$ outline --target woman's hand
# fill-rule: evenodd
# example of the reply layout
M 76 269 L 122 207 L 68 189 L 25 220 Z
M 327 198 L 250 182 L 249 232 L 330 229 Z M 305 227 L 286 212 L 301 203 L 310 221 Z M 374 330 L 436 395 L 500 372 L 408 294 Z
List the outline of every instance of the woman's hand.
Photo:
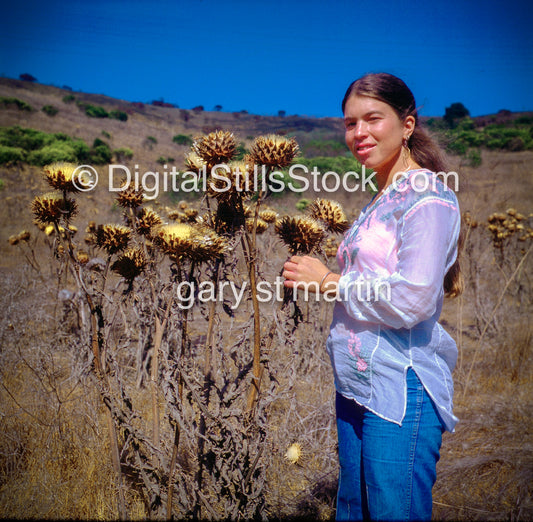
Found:
M 340 276 L 330 271 L 319 259 L 308 256 L 292 256 L 283 266 L 284 270 L 282 274 L 285 278 L 284 285 L 290 288 L 306 288 L 310 291 L 316 292 L 317 291 L 322 292 L 329 288 L 330 290 L 333 283 L 337 284 Z

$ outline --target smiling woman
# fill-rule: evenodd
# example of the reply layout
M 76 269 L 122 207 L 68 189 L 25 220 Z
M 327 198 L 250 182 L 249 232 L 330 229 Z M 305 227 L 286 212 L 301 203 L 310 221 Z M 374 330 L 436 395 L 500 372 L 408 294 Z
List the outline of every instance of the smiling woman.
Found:
M 451 374 L 457 357 L 457 345 L 438 323 L 444 295 L 457 295 L 460 290 L 457 259 L 460 228 L 460 215 L 456 195 L 437 179 L 436 173 L 444 169 L 443 154 L 419 126 L 414 97 L 403 81 L 388 73 L 366 75 L 349 86 L 342 104 L 346 131 L 346 143 L 355 157 L 365 166 L 375 170 L 379 190 L 346 233 L 337 253 L 341 274 L 334 274 L 318 258 L 296 255 L 284 264 L 285 285 L 293 288 L 302 282 L 313 284 L 322 293 L 329 293 L 333 287 L 339 297 L 336 301 L 327 346 L 333 368 L 337 397 L 336 402 L 340 472 L 337 502 L 337 520 L 430 520 L 432 510 L 432 493 L 443 430 L 453 431 L 457 419 L 453 414 L 453 383 Z M 388 291 L 384 297 L 375 287 L 385 287 Z

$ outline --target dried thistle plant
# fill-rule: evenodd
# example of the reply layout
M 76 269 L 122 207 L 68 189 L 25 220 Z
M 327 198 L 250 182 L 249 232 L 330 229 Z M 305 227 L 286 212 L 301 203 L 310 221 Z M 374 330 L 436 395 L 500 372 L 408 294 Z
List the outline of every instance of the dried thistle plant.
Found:
M 105 250 L 110 255 L 117 253 L 126 249 L 130 240 L 132 232 L 131 228 L 116 224 L 105 224 L 97 227 L 95 235 L 95 239 L 97 246 Z
M 142 205 L 144 200 L 144 197 L 142 189 L 137 189 L 133 186 L 129 185 L 125 187 L 127 181 L 123 181 L 121 185 L 121 191 L 117 194 L 116 200 L 118 205 L 124 208 L 130 208 L 134 209 Z
M 251 172 L 249 166 L 245 161 L 238 161 L 227 164 L 226 168 L 221 168 L 216 177 L 210 177 L 208 184 L 208 194 L 218 200 L 233 201 L 237 198 L 242 199 L 246 199 L 250 197 L 254 194 L 255 190 L 253 167 Z
M 265 208 L 259 212 L 259 217 L 264 221 L 269 224 L 275 223 L 279 216 L 279 214 L 274 210 L 270 208 Z
M 317 250 L 325 237 L 326 232 L 323 226 L 319 222 L 312 218 L 307 216 L 284 216 L 276 222 L 275 227 L 276 233 L 287 246 L 291 254 L 309 254 Z
M 204 161 L 208 168 L 217 164 L 226 163 L 232 160 L 236 152 L 236 141 L 232 132 L 219 130 L 198 138 L 196 138 L 192 146 L 192 151 Z
M 45 176 L 47 181 L 53 188 L 63 192 L 78 192 L 79 190 L 73 182 L 73 174 L 78 166 L 71 163 L 63 162 L 57 162 L 50 165 L 45 166 L 44 169 Z
M 113 264 L 111 267 L 112 270 L 120 275 L 129 282 L 132 281 L 145 270 L 147 263 L 146 257 L 141 249 L 137 248 L 130 248 L 123 253 Z
M 250 156 L 257 165 L 265 165 L 272 168 L 281 169 L 290 165 L 297 153 L 299 149 L 295 139 L 273 134 L 263 136 L 256 138 L 251 148 Z
M 268 229 L 269 223 L 259 217 L 256 222 L 256 233 L 258 234 L 262 234 Z M 253 218 L 247 218 L 245 223 L 246 225 L 246 229 L 250 234 L 253 230 L 255 219 Z
M 335 201 L 318 198 L 307 207 L 307 211 L 311 217 L 324 223 L 326 227 L 330 232 L 337 233 L 344 233 L 350 226 L 345 214 L 340 204 Z
M 65 198 L 61 195 L 57 193 L 49 193 L 35 197 L 31 205 L 31 208 L 37 222 L 44 225 L 47 225 L 51 223 L 58 223 L 62 218 L 66 221 L 70 220 L 77 212 L 77 204 L 73 199 Z
M 153 210 L 145 207 L 141 209 L 138 216 L 135 224 L 136 230 L 141 235 L 146 237 L 150 237 L 153 229 L 158 226 L 162 224 L 162 220 L 160 216 Z

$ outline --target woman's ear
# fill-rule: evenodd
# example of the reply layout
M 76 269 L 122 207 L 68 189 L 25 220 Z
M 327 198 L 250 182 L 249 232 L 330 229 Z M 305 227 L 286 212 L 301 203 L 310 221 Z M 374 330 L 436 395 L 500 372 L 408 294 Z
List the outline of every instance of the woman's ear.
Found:
M 416 123 L 414 116 L 410 115 L 405 118 L 404 123 L 404 127 L 405 131 L 404 138 L 408 140 L 412 134 L 414 130 Z

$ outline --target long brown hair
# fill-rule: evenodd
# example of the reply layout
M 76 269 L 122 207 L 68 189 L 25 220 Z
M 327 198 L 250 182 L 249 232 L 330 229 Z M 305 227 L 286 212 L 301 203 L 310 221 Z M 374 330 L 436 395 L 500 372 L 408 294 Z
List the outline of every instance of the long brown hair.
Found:
M 448 171 L 448 167 L 445 155 L 440 147 L 420 125 L 414 96 L 411 91 L 401 79 L 388 73 L 373 73 L 365 75 L 351 83 L 347 90 L 342 102 L 342 108 L 343 114 L 348 99 L 353 95 L 366 96 L 374 98 L 388 104 L 395 111 L 402 122 L 409 116 L 413 116 L 415 120 L 415 126 L 407 144 L 410 150 L 412 158 L 421 166 L 435 173 Z M 457 297 L 463 291 L 463 281 L 460 270 L 459 255 L 462 244 L 462 232 L 458 242 L 458 257 L 445 276 L 443 285 L 446 296 Z

